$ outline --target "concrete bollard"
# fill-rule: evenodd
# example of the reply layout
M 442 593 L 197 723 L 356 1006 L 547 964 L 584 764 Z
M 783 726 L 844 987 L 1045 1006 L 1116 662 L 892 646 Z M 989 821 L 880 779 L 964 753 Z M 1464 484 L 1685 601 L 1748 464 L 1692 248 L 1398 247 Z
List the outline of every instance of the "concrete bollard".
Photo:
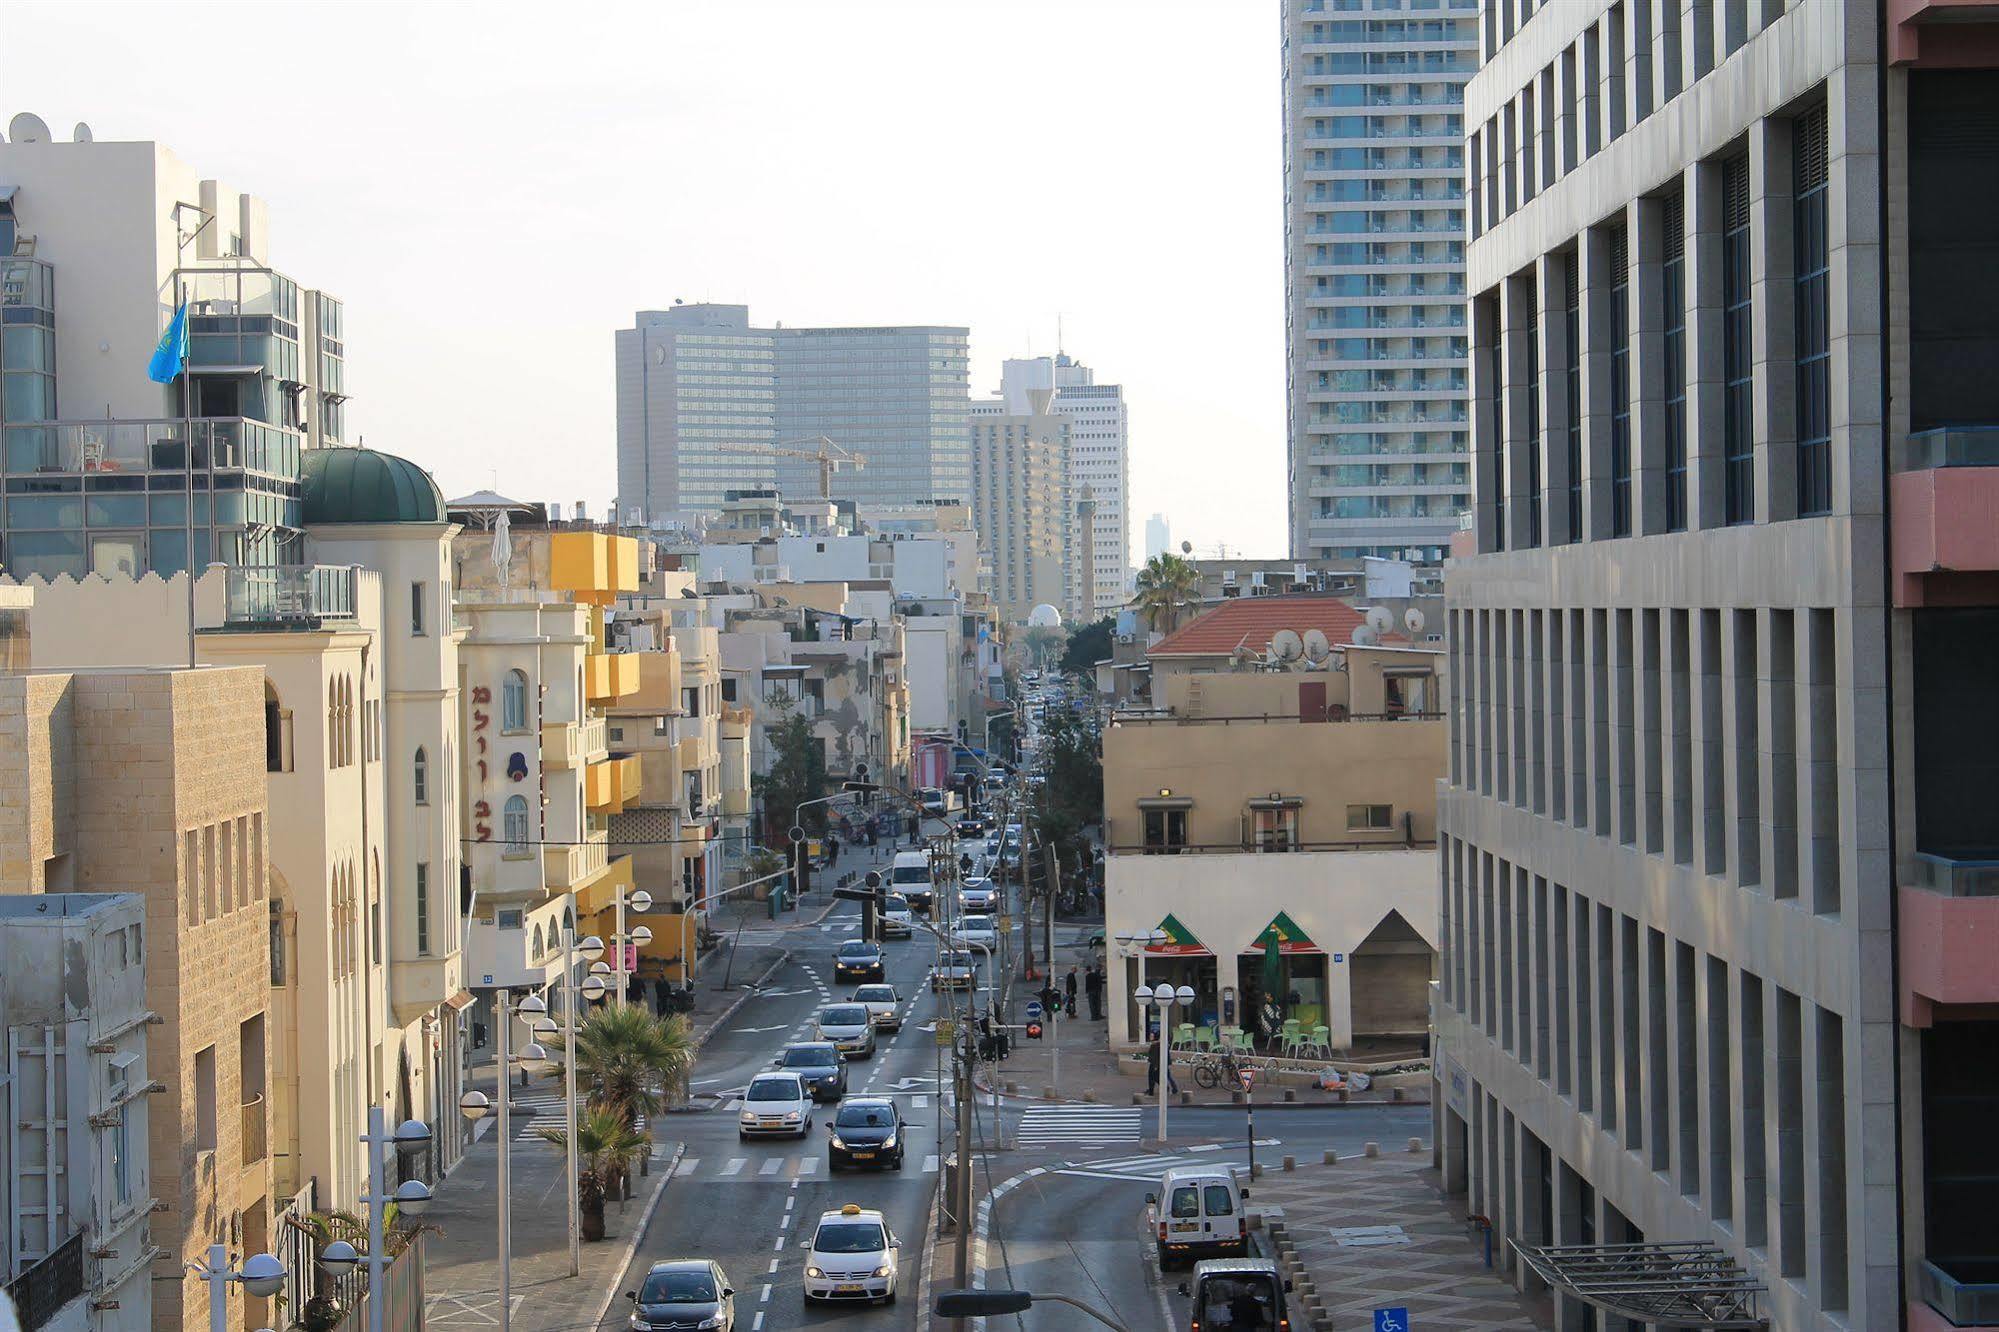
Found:
M 1135 1106 L 1142 1106 L 1146 1104 L 1148 1099 L 1144 1093 L 1140 1092 L 1133 1092 L 1131 1095 L 1131 1104 Z M 1092 1094 L 1086 1091 L 1085 1095 L 1085 1099 L 1091 1099 Z
M 1232 1104 L 1239 1105 L 1243 1104 L 1245 1099 L 1244 1093 L 1238 1090 L 1231 1092 L 1231 1098 Z
M 1377 1158 L 1381 1155 L 1379 1143 L 1370 1141 L 1364 1144 L 1364 1155 L 1368 1158 L 1373 1159 Z
M 1042 1090 L 1041 1094 L 1043 1099 L 1052 1101 L 1058 1099 L 1058 1095 L 1056 1089 L 1051 1086 L 1045 1086 Z
M 1405 1089 L 1400 1087 L 1391 1088 L 1391 1101 L 1399 1104 L 1405 1100 Z
M 1083 1094 L 1083 1100 L 1088 1103 L 1096 1103 L 1099 1099 L 1097 1093 L 1092 1089 L 1086 1089 Z
M 1288 1172 L 1294 1171 L 1296 1166 L 1296 1161 L 1294 1156 L 1286 1154 L 1282 1158 L 1281 1167 L 1283 1171 Z
M 1322 1164 L 1329 1165 L 1335 1165 L 1340 1163 L 1340 1157 L 1337 1149 L 1327 1149 L 1323 1152 L 1322 1159 Z
M 1178 1093 L 1178 1104 L 1185 1106 L 1191 1106 L 1193 1103 L 1193 1093 L 1184 1090 Z
M 1287 1087 L 1283 1089 L 1283 1100 L 1286 1102 L 1296 1102 L 1298 1098 L 1297 1088 Z
M 1410 1154 L 1420 1154 L 1426 1150 L 1423 1138 L 1413 1136 L 1408 1139 L 1407 1149 Z
M 1257 1164 L 1252 1167 L 1252 1178 L 1260 1178 L 1264 1172 L 1264 1166 L 1261 1164 Z

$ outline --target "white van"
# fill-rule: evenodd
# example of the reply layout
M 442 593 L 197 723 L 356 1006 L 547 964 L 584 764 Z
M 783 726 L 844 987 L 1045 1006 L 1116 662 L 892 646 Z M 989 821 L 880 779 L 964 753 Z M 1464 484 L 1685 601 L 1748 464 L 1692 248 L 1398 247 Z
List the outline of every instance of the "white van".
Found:
M 927 914 L 931 909 L 934 894 L 929 853 L 912 850 L 897 852 L 891 870 L 888 891 L 903 897 L 914 910 Z
M 1211 1257 L 1242 1257 L 1248 1254 L 1247 1226 L 1241 1191 L 1231 1169 L 1224 1165 L 1178 1167 L 1165 1172 L 1157 1195 L 1149 1195 L 1161 1270 Z

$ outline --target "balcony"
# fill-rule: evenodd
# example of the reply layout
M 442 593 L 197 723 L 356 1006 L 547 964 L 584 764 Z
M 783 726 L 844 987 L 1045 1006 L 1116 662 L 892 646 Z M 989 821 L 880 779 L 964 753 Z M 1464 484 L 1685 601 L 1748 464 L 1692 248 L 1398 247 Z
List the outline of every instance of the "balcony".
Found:
M 586 698 L 592 702 L 606 702 L 622 698 L 637 691 L 640 684 L 640 654 L 626 653 L 591 653 L 585 659 Z
M 1897 607 L 1999 605 L 1999 528 L 1990 519 L 1999 508 L 1999 426 L 1944 428 L 1914 433 L 1904 442 L 1889 480 L 1895 601 Z
M 241 1163 L 245 1168 L 262 1162 L 267 1156 L 267 1118 L 265 1097 L 260 1093 L 241 1105 Z
M 582 843 L 571 845 L 547 845 L 543 847 L 543 868 L 546 887 L 551 890 L 569 890 L 588 881 L 603 870 L 608 862 L 608 837 L 606 831 L 594 829 L 585 832 Z
M 1924 1260 L 1919 1271 L 1919 1289 L 1922 1305 L 1910 1307 L 1908 1325 L 1915 1332 L 1940 1332 L 1944 1329 L 1985 1328 L 1999 1327 L 1999 1282 L 1971 1283 L 1957 1280 L 1932 1261 Z
M 182 473 L 186 454 L 187 424 L 178 419 L 98 419 L 10 424 L 0 430 L 0 449 L 7 475 Z M 248 418 L 196 418 L 191 425 L 196 472 L 241 469 L 297 480 L 304 435 Z
M 1904 1024 L 1919 1028 L 1930 1026 L 1935 1006 L 1999 1004 L 1999 967 L 1993 960 L 1999 946 L 1999 858 L 1962 858 L 1933 853 L 1916 854 L 1910 880 L 1898 889 L 1901 1001 Z
M 317 629 L 326 623 L 352 621 L 356 614 L 356 569 L 351 566 L 228 567 L 225 571 L 225 603 L 222 629 L 236 631 Z
M 637 755 L 619 755 L 600 762 L 591 763 L 584 771 L 584 789 L 586 804 L 594 813 L 620 813 L 639 798 L 643 779 L 641 758 Z
M 567 722 L 544 722 L 542 729 L 542 760 L 545 767 L 566 769 L 600 760 L 604 755 L 606 744 L 606 721 L 599 715 L 581 723 Z
M 21 1332 L 35 1332 L 53 1322 L 71 1302 L 79 1299 L 85 1292 L 84 1232 L 80 1230 L 50 1253 L 30 1266 L 4 1288 L 13 1305 Z M 78 1324 L 86 1321 L 78 1308 Z

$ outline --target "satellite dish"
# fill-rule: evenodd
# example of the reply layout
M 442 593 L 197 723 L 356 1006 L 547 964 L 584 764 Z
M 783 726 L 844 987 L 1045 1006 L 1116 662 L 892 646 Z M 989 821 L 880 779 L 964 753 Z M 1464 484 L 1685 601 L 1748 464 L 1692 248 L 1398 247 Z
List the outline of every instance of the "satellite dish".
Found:
M 1426 623 L 1425 616 L 1419 608 L 1412 607 L 1405 611 L 1403 619 L 1404 625 L 1410 634 L 1414 635 L 1422 633 Z
M 1297 660 L 1304 652 L 1303 642 L 1299 634 L 1289 629 L 1279 629 L 1272 636 L 1270 647 L 1271 654 L 1277 661 L 1287 663 Z
M 1378 642 L 1379 632 L 1372 625 L 1364 623 L 1356 626 L 1352 631 L 1351 640 L 1353 644 L 1361 646 L 1370 646 Z
M 77 143 L 89 143 L 94 142 L 94 134 L 88 124 L 83 122 L 77 122 L 73 132 L 73 141 Z
M 8 135 L 15 143 L 26 143 L 49 142 L 52 136 L 47 125 L 40 117 L 28 112 L 22 112 L 15 115 L 9 123 Z
M 1366 621 L 1368 626 L 1375 631 L 1376 636 L 1386 632 L 1393 626 L 1394 621 L 1391 613 L 1384 608 L 1376 607 L 1369 609 L 1366 613 Z
M 1180 546 L 1183 555 L 1191 555 L 1193 548 L 1191 541 L 1183 540 Z
M 1316 664 L 1324 660 L 1330 653 L 1330 643 L 1325 633 L 1316 627 L 1306 631 L 1302 638 L 1303 651 L 1307 659 Z

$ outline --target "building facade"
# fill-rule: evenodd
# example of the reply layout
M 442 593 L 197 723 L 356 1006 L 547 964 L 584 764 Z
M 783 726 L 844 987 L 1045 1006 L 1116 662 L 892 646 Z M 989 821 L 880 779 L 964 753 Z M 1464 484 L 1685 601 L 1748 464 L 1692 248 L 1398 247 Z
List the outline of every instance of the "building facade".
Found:
M 1053 410 L 1054 388 L 1027 389 L 1022 413 L 1007 411 L 1004 401 L 974 404 L 971 415 L 974 447 L 973 524 L 991 572 L 991 594 L 1003 620 L 1022 623 L 1035 606 L 1048 603 L 1068 613 L 1073 605 L 1071 575 L 1076 560 L 1070 539 L 1075 509 L 1068 468 L 1070 421 Z
M 779 439 L 798 442 L 799 451 L 816 451 L 819 436 L 864 460 L 861 466 L 842 467 L 832 473 L 830 497 L 874 504 L 923 504 L 935 499 L 967 499 L 971 492 L 971 444 L 968 420 L 969 330 L 965 327 L 780 328 L 776 333 Z M 823 492 L 819 464 L 810 460 L 780 457 L 776 480 L 783 493 L 814 498 Z
M 1154 513 L 1147 518 L 1145 529 L 1145 544 L 1144 555 L 1148 561 L 1173 549 L 1170 522 L 1163 513 Z
M 1297 558 L 1388 556 L 1437 560 L 1468 498 L 1465 402 L 1467 375 L 1464 299 L 1463 85 L 1477 66 L 1477 0 L 1444 0 L 1422 7 L 1396 0 L 1284 0 L 1283 21 L 1290 520 L 1290 553 Z
M 773 330 L 751 328 L 747 305 L 678 304 L 666 310 L 637 312 L 634 327 L 615 333 L 618 519 L 627 522 L 689 524 L 720 508 L 728 489 L 775 484 L 778 459 L 770 451 L 778 441 L 776 349 Z
M 1441 816 L 1445 961 L 1438 1000 L 1439 1130 L 1446 1181 L 1517 1244 L 1704 1243 L 1740 1272 L 1772 1328 L 1989 1326 L 1999 1235 L 1983 1204 L 1992 1155 L 1977 1118 L 1992 1104 L 1994 968 L 1971 946 L 1991 925 L 1988 872 L 1993 712 L 1969 681 L 1991 632 L 1994 382 L 1992 108 L 1999 103 L 1999 14 L 1919 3 L 1655 7 L 1495 4 L 1485 9 L 1484 66 L 1467 91 L 1475 521 L 1450 572 L 1453 736 Z M 1553 1284 L 1563 1328 L 1595 1319 L 1557 1268 L 1522 1267 L 1520 1281 Z

